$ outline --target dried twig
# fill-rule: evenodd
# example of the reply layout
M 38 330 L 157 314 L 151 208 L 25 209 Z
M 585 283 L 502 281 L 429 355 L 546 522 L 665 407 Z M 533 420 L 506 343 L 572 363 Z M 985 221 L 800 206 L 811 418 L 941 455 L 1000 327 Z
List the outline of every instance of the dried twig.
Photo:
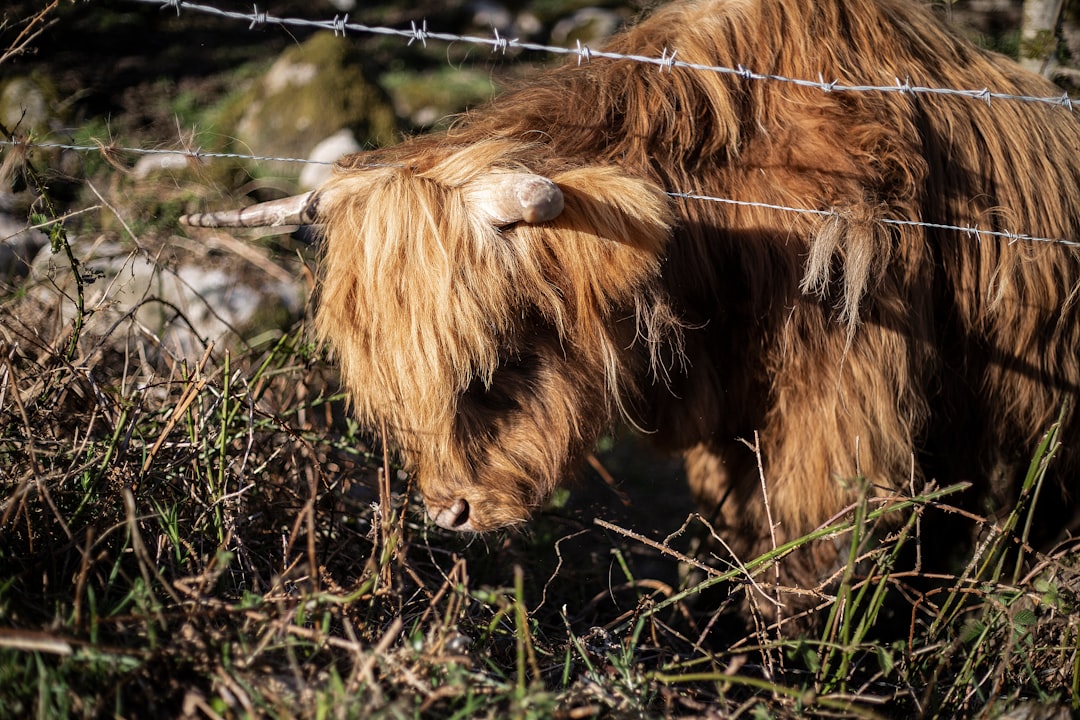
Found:
M 59 5 L 59 0 L 52 0 L 49 4 L 25 21 L 25 25 L 8 47 L 0 56 L 0 64 L 27 52 L 31 45 L 42 33 L 57 22 L 56 18 L 49 19 L 48 16 L 56 10 Z

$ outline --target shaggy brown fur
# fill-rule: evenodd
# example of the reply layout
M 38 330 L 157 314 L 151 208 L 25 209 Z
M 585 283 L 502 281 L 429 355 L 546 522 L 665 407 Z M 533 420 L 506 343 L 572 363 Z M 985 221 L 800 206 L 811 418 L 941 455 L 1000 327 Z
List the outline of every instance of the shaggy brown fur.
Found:
M 461 119 L 451 131 L 345 159 L 317 211 L 326 223 L 325 279 L 317 327 L 336 347 L 360 419 L 389 426 L 433 518 L 452 528 L 481 531 L 526 520 L 620 414 L 652 432 L 662 446 L 684 453 L 696 498 L 717 517 L 736 552 L 751 554 L 771 546 L 755 457 L 738 439 L 758 435 L 779 542 L 814 529 L 852 501 L 851 478 L 866 476 L 882 495 L 920 480 L 973 481 L 981 510 L 1005 508 L 1014 499 L 1018 474 L 1066 401 L 1073 405 L 1080 376 L 1080 319 L 1075 302 L 1080 260 L 1072 248 L 881 223 L 882 219 L 919 220 L 1080 240 L 1080 122 L 1066 109 L 1022 103 L 894 93 L 832 92 L 705 72 L 596 58 L 549 71 Z M 610 43 L 615 52 L 658 56 L 676 49 L 680 60 L 801 78 L 884 85 L 908 78 L 919 84 L 1043 96 L 1059 94 L 1052 85 L 960 39 L 913 0 L 704 0 L 667 5 Z M 566 210 L 554 221 L 497 228 L 471 208 L 470 184 L 486 173 L 522 169 L 553 179 L 565 193 Z M 833 218 L 667 197 L 665 189 L 837 212 Z M 811 584 L 836 561 L 836 549 L 825 545 L 789 569 L 790 580 Z M 1061 493 L 1075 481 L 1075 452 L 1058 459 Z

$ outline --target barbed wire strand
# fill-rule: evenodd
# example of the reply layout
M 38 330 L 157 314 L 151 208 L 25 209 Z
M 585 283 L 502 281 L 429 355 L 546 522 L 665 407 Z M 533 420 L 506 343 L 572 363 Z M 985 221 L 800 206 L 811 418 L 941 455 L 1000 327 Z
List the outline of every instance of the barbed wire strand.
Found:
M 188 157 L 196 160 L 209 159 L 238 159 L 265 162 L 281 162 L 324 165 L 333 165 L 334 161 L 319 161 L 301 158 L 252 155 L 239 153 L 214 152 L 198 150 L 189 150 L 158 148 L 141 148 L 121 147 L 113 145 L 84 145 L 16 140 L 0 140 L 0 146 L 26 148 L 57 149 L 84 152 L 95 152 L 110 153 L 123 152 L 142 155 L 164 155 Z
M 300 158 L 279 157 L 217 152 L 155 148 L 138 148 L 100 145 L 84 145 L 27 141 L 0 140 L 0 148 L 7 147 L 57 149 L 80 152 L 125 153 L 140 155 L 175 155 L 199 160 L 215 158 L 287 162 L 304 164 L 333 165 L 333 162 L 309 160 Z M 1028 242 L 1058 244 L 1071 247 L 1080 247 L 1080 241 L 1070 239 L 1042 237 L 1021 233 L 939 223 L 889 218 L 884 218 L 880 220 L 884 224 L 957 232 L 977 238 L 994 238 L 1005 239 L 1011 242 Z M 675 191 L 666 191 L 667 195 L 674 198 L 793 213 L 842 218 L 842 214 L 834 210 L 804 208 Z
M 487 46 L 504 53 L 513 49 L 577 56 L 579 62 L 588 62 L 596 57 L 652 64 L 669 71 L 676 68 L 736 75 L 749 80 L 783 82 L 830 92 L 893 92 L 961 97 L 986 101 L 1003 100 L 1035 103 L 1073 110 L 1073 104 L 1068 95 L 1040 97 L 993 92 L 988 89 L 955 89 L 913 85 L 909 80 L 890 85 L 860 85 L 810 80 L 755 72 L 741 65 L 736 68 L 689 63 L 677 59 L 677 50 L 664 49 L 660 57 L 630 55 L 594 50 L 579 42 L 573 47 L 552 46 L 501 37 L 496 29 L 493 37 L 486 37 L 431 31 L 424 20 L 419 26 L 414 21 L 408 29 L 350 23 L 347 15 L 325 20 L 278 17 L 262 11 L 255 4 L 251 13 L 231 11 L 186 0 L 127 0 L 134 3 L 155 5 L 165 9 L 174 9 L 178 15 L 185 10 L 248 22 L 250 28 L 272 25 L 330 30 L 339 35 L 352 32 L 401 37 L 409 44 L 431 40 Z M 101 153 L 124 152 L 145 155 L 175 155 L 196 159 L 238 159 L 259 162 L 281 162 L 330 165 L 334 163 L 305 159 L 195 150 L 133 148 L 99 145 L 84 145 L 0 140 L 0 147 L 27 147 Z M 883 223 L 959 232 L 978 238 L 991 237 L 1015 241 L 1050 243 L 1080 247 L 1080 241 L 937 223 L 885 218 Z M 669 191 L 667 195 L 677 198 L 796 213 L 840 217 L 836 211 L 793 207 L 674 191 Z
M 256 3 L 251 13 L 226 10 L 186 0 L 127 0 L 135 3 L 152 5 L 175 10 L 178 16 L 182 11 L 191 11 L 250 23 L 249 28 L 271 25 L 329 30 L 340 36 L 349 32 L 399 37 L 407 40 L 409 45 L 419 42 L 425 45 L 429 39 L 450 43 L 463 43 L 491 47 L 492 51 L 505 53 L 512 49 L 562 55 L 577 56 L 579 63 L 598 58 L 622 60 L 654 65 L 664 72 L 677 68 L 737 76 L 748 80 L 781 82 L 825 92 L 870 92 L 961 97 L 990 103 L 995 100 L 1023 102 L 1060 107 L 1072 112 L 1075 106 L 1067 92 L 1054 96 L 1030 96 L 992 91 L 988 88 L 974 89 L 957 89 L 913 84 L 911 79 L 896 79 L 893 85 L 851 84 L 835 80 L 795 78 L 774 74 L 756 72 L 742 64 L 732 67 L 685 62 L 677 58 L 678 49 L 664 49 L 659 57 L 617 53 L 592 49 L 579 42 L 574 47 L 554 46 L 503 37 L 495 29 L 492 37 L 465 35 L 427 30 L 427 21 L 412 22 L 409 29 L 367 25 L 348 21 L 348 15 L 337 15 L 330 20 L 278 17 L 259 10 Z

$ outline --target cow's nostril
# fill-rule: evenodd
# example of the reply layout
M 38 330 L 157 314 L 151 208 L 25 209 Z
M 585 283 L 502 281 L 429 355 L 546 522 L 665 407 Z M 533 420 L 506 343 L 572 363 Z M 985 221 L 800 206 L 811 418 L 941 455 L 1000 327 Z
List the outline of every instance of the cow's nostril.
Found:
M 435 519 L 436 524 L 446 529 L 458 531 L 467 531 L 472 529 L 469 523 L 470 513 L 470 508 L 468 502 L 462 498 L 458 498 L 449 508 L 445 508 L 439 511 Z

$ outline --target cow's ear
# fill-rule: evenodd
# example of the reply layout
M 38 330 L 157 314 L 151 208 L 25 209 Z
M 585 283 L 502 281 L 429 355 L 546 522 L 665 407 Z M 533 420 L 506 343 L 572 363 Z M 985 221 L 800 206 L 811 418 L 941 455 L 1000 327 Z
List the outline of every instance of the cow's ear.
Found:
M 675 221 L 669 196 L 653 182 L 631 174 L 616 166 L 590 166 L 559 173 L 551 177 L 563 191 L 565 208 L 556 224 L 657 255 L 664 253 Z
M 552 174 L 551 179 L 558 184 L 564 197 L 564 211 L 551 222 L 534 225 L 521 223 L 505 238 L 517 256 L 514 265 L 520 283 L 536 288 L 533 297 L 547 297 L 551 289 L 556 290 L 542 307 L 545 314 L 569 324 L 582 323 L 595 327 L 609 321 L 611 312 L 624 312 L 651 291 L 658 280 L 673 222 L 669 199 L 658 186 L 616 167 L 592 166 Z

